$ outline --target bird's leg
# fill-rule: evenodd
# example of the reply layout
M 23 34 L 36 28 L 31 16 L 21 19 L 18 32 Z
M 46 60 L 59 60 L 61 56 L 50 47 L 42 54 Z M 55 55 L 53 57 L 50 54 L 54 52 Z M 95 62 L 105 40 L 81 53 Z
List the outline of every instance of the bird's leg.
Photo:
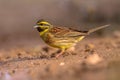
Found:
M 61 49 L 60 53 L 55 56 L 57 58 L 63 54 L 64 54 L 65 50 L 66 49 Z
M 57 58 L 66 52 L 64 51 L 67 51 L 67 53 L 72 54 L 76 54 L 74 53 L 75 49 L 75 46 L 72 47 L 68 49 L 62 48 L 60 52 L 55 56 Z

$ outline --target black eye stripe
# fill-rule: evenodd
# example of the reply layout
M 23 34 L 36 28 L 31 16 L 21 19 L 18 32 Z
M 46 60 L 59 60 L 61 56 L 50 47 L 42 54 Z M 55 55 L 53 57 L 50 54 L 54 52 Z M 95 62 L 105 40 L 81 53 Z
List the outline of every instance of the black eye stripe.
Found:
M 44 30 L 39 27 L 37 27 L 37 30 L 40 32 Z
M 51 26 L 48 24 L 41 24 L 43 23 L 39 24 L 39 25 L 44 26 Z
M 40 25 L 45 25 L 41 23 Z

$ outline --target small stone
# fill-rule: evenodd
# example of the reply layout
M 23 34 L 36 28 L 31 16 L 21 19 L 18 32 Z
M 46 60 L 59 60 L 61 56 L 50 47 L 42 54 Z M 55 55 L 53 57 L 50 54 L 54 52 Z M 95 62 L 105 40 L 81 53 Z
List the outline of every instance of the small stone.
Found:
M 103 60 L 98 54 L 94 53 L 95 54 L 92 54 L 88 56 L 87 56 L 85 61 L 86 63 L 94 65 L 102 61 Z
M 47 52 L 48 53 L 50 49 L 49 47 L 43 47 L 43 49 L 42 47 L 43 51 Z
M 88 52 L 94 51 L 95 46 L 92 44 L 88 44 L 86 45 L 85 46 L 85 51 Z
M 62 62 L 58 65 L 63 66 L 66 64 L 63 62 Z

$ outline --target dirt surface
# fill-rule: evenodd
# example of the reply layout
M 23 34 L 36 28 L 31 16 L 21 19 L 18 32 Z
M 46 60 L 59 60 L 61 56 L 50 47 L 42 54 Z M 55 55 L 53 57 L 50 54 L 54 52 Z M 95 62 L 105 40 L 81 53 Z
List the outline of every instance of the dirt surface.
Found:
M 120 37 L 118 36 L 114 36 L 110 37 L 101 37 L 87 38 L 78 43 L 75 47 L 74 53 L 70 54 L 67 54 L 67 53 L 62 56 L 61 55 L 58 59 L 50 56 L 58 50 L 45 45 L 45 43 L 40 43 L 41 41 L 36 40 L 36 39 L 29 41 L 23 42 L 27 44 L 20 46 L 8 48 L 5 49 L 1 48 L 0 53 L 0 80 L 116 80 L 120 79 L 120 77 L 116 75 L 118 75 L 120 71 L 119 67 L 120 67 L 119 61 L 120 63 Z

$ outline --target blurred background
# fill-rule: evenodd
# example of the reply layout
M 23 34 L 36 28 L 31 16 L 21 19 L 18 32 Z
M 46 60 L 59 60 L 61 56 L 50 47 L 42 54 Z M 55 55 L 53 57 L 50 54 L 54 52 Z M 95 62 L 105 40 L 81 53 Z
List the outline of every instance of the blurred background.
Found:
M 0 77 L 1 77 L 1 70 L 5 68 L 5 72 L 6 71 L 8 70 L 14 72 L 12 73 L 16 73 L 17 69 L 31 69 L 30 73 L 32 70 L 34 73 L 32 74 L 38 74 L 33 71 L 38 71 L 39 72 L 38 76 L 39 75 L 43 73 L 44 76 L 44 71 L 48 71 L 49 72 L 45 72 L 48 74 L 48 80 L 49 80 L 49 75 L 52 75 L 49 71 L 53 72 L 59 72 L 63 75 L 60 75 L 67 78 L 64 79 L 68 79 L 65 72 L 61 73 L 62 67 L 58 67 L 60 68 L 60 70 L 54 65 L 50 65 L 50 71 L 48 65 L 48 63 L 53 64 L 57 62 L 66 62 L 65 65 L 73 63 L 71 64 L 74 66 L 76 66 L 75 69 L 70 68 L 64 69 L 67 71 L 73 72 L 74 70 L 76 75 L 70 76 L 70 78 L 79 74 L 83 76 L 83 80 L 90 80 L 90 78 L 90 77 L 94 77 L 91 80 L 119 80 L 120 78 L 119 73 L 120 75 L 120 21 L 120 0 L 0 0 Z M 78 47 L 79 54 L 78 57 L 71 55 L 71 56 L 60 58 L 62 59 L 52 60 L 46 59 L 47 62 L 40 60 L 45 58 L 43 54 L 43 58 L 36 60 L 24 59 L 26 58 L 33 57 L 38 57 L 41 53 L 42 46 L 46 45 L 41 45 L 43 41 L 41 39 L 36 29 L 32 27 L 36 25 L 36 22 L 41 19 L 44 19 L 50 22 L 54 25 L 59 26 L 70 27 L 79 30 L 88 30 L 92 28 L 97 27 L 108 24 L 112 24 L 109 27 L 98 31 L 87 37 L 88 40 L 84 41 L 82 46 Z M 103 68 L 101 68 L 101 64 L 99 65 L 97 64 L 98 68 L 97 68 L 93 66 L 88 67 L 88 69 L 84 66 L 79 65 L 80 61 L 84 61 L 84 55 L 86 60 L 87 59 L 86 55 L 88 55 L 88 52 L 84 51 L 85 44 L 88 44 L 88 48 L 90 43 L 93 43 L 93 49 L 95 44 L 95 53 L 96 53 L 105 58 L 103 61 Z M 108 63 L 107 65 L 108 57 L 110 60 L 114 59 L 114 57 L 119 60 L 118 62 L 111 61 L 110 65 Z M 25 51 L 24 50 L 25 46 L 29 47 L 31 48 Z M 3 54 L 5 53 L 8 55 L 5 55 L 5 59 L 1 55 Z M 108 65 L 108 67 L 104 69 L 104 63 L 105 61 L 105 66 Z M 112 35 L 118 36 L 119 38 L 113 37 Z M 108 79 L 100 79 L 102 78 L 106 77 L 106 75 Z M 94 56 L 91 61 L 95 61 Z M 20 78 L 22 78 L 24 74 L 21 76 L 20 74 Z M 40 52 L 34 52 L 38 50 L 40 51 Z M 61 80 L 63 78 L 57 77 Z M 6 65 L 2 66 L 5 62 Z M 104 38 L 108 37 L 108 39 L 104 39 Z M 7 53 L 11 53 L 10 56 Z M 5 76 L 9 78 L 9 75 Z M 77 63 L 78 65 L 72 64 Z M 103 39 L 104 40 L 102 42 L 101 39 Z M 52 52 L 53 49 L 50 48 Z M 89 47 L 92 49 L 92 46 Z M 47 53 L 44 50 L 43 52 Z M 8 48 L 12 48 L 11 50 Z M 19 49 L 15 48 L 18 47 Z M 78 78 L 82 76 L 77 77 Z M 106 57 L 103 56 L 108 56 Z M 23 56 L 23 61 L 22 59 Z M 14 61 L 15 58 L 15 63 Z M 8 65 L 7 63 L 8 60 Z M 40 69 L 41 71 L 38 70 Z
M 1 43 L 0 48 L 4 46 L 8 46 L 8 43 L 12 42 L 15 43 L 19 43 L 26 40 L 26 42 L 32 40 L 39 37 L 37 36 L 39 35 L 37 32 L 33 27 L 39 19 L 44 19 L 50 22 L 54 25 L 62 26 L 66 26 L 70 27 L 74 26 L 74 28 L 86 30 L 87 28 L 87 30 L 91 28 L 96 27 L 107 24 L 111 24 L 110 28 L 104 29 L 103 33 L 104 32 L 108 32 L 110 35 L 113 30 L 120 29 L 119 25 L 120 19 L 120 8 L 119 10 L 120 4 L 120 0 L 0 0 L 0 45 Z

